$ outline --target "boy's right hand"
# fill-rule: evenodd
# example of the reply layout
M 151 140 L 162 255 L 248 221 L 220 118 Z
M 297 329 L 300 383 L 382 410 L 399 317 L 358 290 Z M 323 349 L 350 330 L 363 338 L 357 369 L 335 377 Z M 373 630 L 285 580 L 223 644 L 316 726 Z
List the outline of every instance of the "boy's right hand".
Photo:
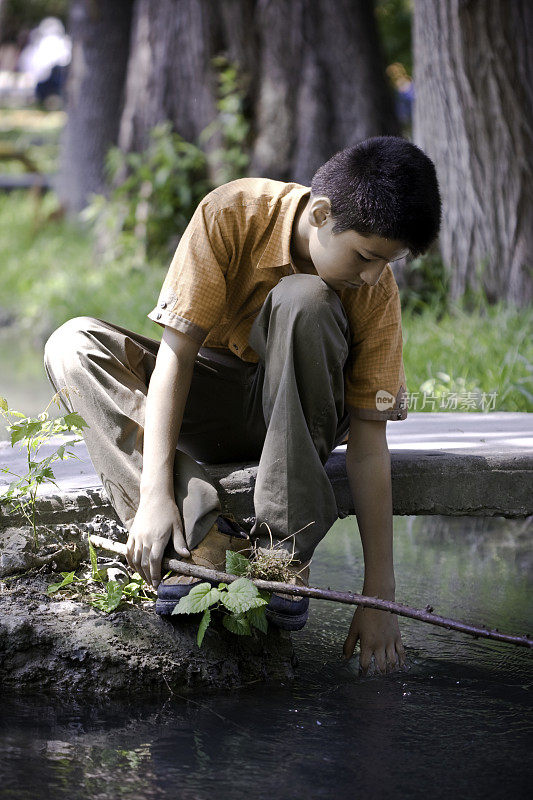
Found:
M 161 564 L 167 543 L 172 535 L 174 548 L 179 556 L 186 558 L 190 555 L 183 531 L 183 525 L 180 513 L 173 499 L 167 495 L 161 496 L 150 495 L 141 499 L 137 512 L 129 532 L 126 555 L 128 563 L 146 582 L 156 588 L 161 580 Z

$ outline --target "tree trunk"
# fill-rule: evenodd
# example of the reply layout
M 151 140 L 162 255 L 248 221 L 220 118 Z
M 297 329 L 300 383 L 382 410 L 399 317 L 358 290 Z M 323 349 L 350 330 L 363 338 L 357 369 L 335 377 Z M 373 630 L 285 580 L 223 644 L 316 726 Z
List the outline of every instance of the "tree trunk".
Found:
M 453 299 L 460 297 L 467 287 L 483 288 L 491 302 L 502 299 L 524 306 L 532 301 L 533 283 L 531 279 L 533 244 L 533 65 L 530 39 L 533 34 L 533 4 L 528 0 L 415 0 L 414 24 L 415 89 L 414 139 L 435 162 L 443 196 L 443 221 L 440 242 L 443 259 L 452 272 L 451 293 Z
M 384 75 L 384 65 L 378 37 L 372 0 L 341 0 L 334 4 L 326 0 L 256 0 L 256 24 L 261 38 L 260 61 L 260 83 L 255 112 L 258 134 L 253 149 L 251 173 L 287 180 L 309 183 L 316 169 L 337 151 L 372 135 L 399 134 L 399 127 L 393 105 L 392 95 Z
M 216 116 L 217 79 L 210 59 L 221 52 L 238 64 L 248 83 L 247 110 L 253 133 L 250 174 L 308 183 L 317 167 L 338 150 L 368 136 L 399 132 L 390 91 L 385 79 L 371 0 L 340 0 L 335 5 L 323 0 L 219 0 L 215 7 L 210 0 L 137 0 L 134 16 L 125 105 L 119 137 L 120 146 L 129 151 L 145 148 L 151 126 L 164 119 L 170 119 L 178 133 L 191 142 Z
M 194 141 L 200 132 L 215 116 L 215 102 L 216 84 L 210 62 L 215 49 L 214 41 L 213 6 L 209 0 L 137 0 L 133 16 L 131 52 L 128 66 L 125 105 L 121 121 L 119 143 L 124 150 L 142 150 L 148 144 L 150 128 L 167 118 L 172 120 L 178 133 L 188 141 Z
M 66 89 L 68 117 L 61 143 L 61 163 L 57 189 L 61 202 L 70 215 L 78 212 L 86 205 L 90 192 L 99 193 L 105 190 L 104 166 L 107 149 L 117 143 L 129 47 L 133 0 L 72 0 L 68 29 L 73 45 L 72 59 Z

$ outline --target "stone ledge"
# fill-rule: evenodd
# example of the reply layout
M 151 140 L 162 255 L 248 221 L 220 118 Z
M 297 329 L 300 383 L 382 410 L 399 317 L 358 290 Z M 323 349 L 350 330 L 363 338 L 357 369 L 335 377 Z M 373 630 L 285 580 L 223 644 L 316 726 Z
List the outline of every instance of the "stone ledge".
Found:
M 435 514 L 453 516 L 483 516 L 524 517 L 533 514 L 533 440 L 532 415 L 525 413 L 410 413 L 407 420 L 389 426 L 387 432 L 391 461 L 394 514 L 405 515 Z M 82 461 L 71 460 L 58 463 L 56 472 L 59 489 L 44 484 L 36 501 L 39 524 L 86 523 L 100 513 L 119 521 L 93 468 L 83 442 L 75 449 Z M 205 466 L 217 484 L 224 504 L 245 524 L 253 518 L 253 493 L 258 465 L 241 463 Z M 327 471 L 333 486 L 341 514 L 353 513 L 353 508 L 345 468 L 345 447 L 334 450 L 327 464 Z M 6 443 L 0 443 L 0 462 L 19 472 L 24 468 L 24 457 Z M 0 502 L 0 527 L 13 524 L 17 518 Z M 59 442 L 54 442 L 41 456 L 47 455 Z M 1 476 L 0 485 L 7 483 L 6 477 Z
M 463 456 L 438 452 L 426 453 L 404 451 L 400 453 L 391 453 L 391 462 L 394 515 L 420 515 L 424 514 L 522 517 L 533 515 L 533 459 L 528 456 L 508 456 L 495 459 L 479 456 Z M 118 522 L 118 518 L 103 488 L 95 486 L 94 488 L 81 488 L 37 497 L 36 512 L 40 524 L 88 523 L 97 515 L 103 514 Z M 249 522 L 253 516 L 253 494 L 258 465 L 227 464 L 207 467 L 219 490 L 223 503 L 240 521 Z M 341 514 L 353 514 L 353 506 L 345 470 L 345 456 L 342 450 L 333 453 L 328 462 L 327 469 Z M 6 504 L 0 504 L 0 526 L 13 525 L 18 515 L 10 513 Z

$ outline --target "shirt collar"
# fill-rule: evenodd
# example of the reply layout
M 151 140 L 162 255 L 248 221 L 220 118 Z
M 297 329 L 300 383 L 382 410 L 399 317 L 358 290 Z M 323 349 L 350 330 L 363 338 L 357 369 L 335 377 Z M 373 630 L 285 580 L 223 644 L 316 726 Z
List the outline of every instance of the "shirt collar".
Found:
M 297 185 L 281 198 L 281 207 L 278 213 L 273 230 L 261 255 L 255 265 L 257 269 L 273 268 L 292 264 L 290 248 L 292 228 L 299 202 L 306 194 L 310 194 L 311 188 L 301 185 Z

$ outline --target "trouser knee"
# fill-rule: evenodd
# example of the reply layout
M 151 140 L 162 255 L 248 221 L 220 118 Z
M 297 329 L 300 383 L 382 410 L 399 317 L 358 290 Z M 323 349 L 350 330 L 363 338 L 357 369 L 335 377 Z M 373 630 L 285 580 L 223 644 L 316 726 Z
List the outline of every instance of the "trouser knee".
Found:
M 340 300 L 334 291 L 317 275 L 298 274 L 284 277 L 274 288 L 271 293 L 272 307 L 277 314 L 285 314 L 290 315 L 304 322 L 311 322 L 318 317 L 331 314 L 342 318 L 344 314 Z
M 318 275 L 297 274 L 283 278 L 270 293 L 252 329 L 250 340 L 251 346 L 264 358 L 270 342 L 274 339 L 283 350 L 283 342 L 290 339 L 298 349 L 302 348 L 309 355 L 314 345 L 334 357 L 336 362 L 346 360 L 349 348 L 349 325 L 345 311 L 338 296 Z
M 60 363 L 64 365 L 74 365 L 79 362 L 80 355 L 89 343 L 88 333 L 98 325 L 98 321 L 94 318 L 89 316 L 78 316 L 68 320 L 53 331 L 46 341 L 44 348 L 44 363 L 49 366 Z

